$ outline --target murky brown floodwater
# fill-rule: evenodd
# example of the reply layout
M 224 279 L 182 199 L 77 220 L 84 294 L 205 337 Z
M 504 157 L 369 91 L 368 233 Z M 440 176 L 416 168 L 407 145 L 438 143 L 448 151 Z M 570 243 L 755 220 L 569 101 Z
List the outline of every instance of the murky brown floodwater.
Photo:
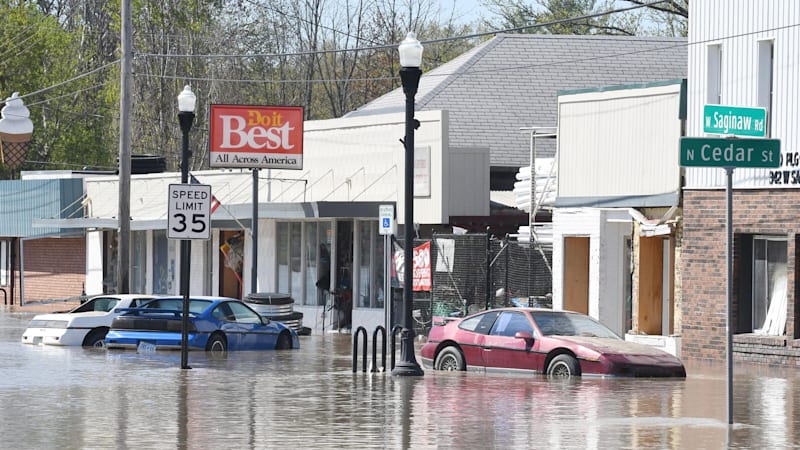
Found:
M 727 426 L 725 367 L 689 363 L 687 380 L 611 379 L 587 379 L 565 383 L 532 377 L 428 372 L 422 377 L 408 378 L 352 373 L 351 341 L 349 335 L 303 336 L 300 351 L 231 353 L 226 359 L 211 360 L 203 353 L 190 353 L 191 370 L 181 371 L 179 352 L 147 354 L 83 349 L 23 346 L 18 341 L 32 313 L 0 312 L 0 448 L 17 449 L 58 448 L 195 448 L 199 449 L 244 448 L 468 448 L 472 449 L 563 448 L 613 449 L 632 448 L 800 448 L 800 380 L 796 371 L 736 366 L 734 381 L 734 426 Z

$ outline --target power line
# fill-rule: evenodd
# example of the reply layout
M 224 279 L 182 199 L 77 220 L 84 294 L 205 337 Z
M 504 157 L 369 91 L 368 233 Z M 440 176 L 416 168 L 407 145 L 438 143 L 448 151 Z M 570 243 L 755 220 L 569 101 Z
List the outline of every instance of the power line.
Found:
M 19 98 L 23 99 L 29 97 L 43 93 L 48 92 L 54 89 L 77 80 L 84 78 L 95 73 L 108 68 L 116 64 L 121 60 L 118 59 L 111 62 L 103 65 L 90 71 L 86 72 L 64 81 L 60 82 L 56 84 L 24 95 L 20 95 Z
M 201 55 L 191 54 L 168 54 L 140 53 L 138 57 L 147 58 L 153 57 L 166 58 L 254 58 L 300 56 L 305 56 L 376 50 L 396 49 L 398 43 L 345 49 L 318 50 L 284 53 L 244 54 L 205 54 Z M 645 4 L 603 11 L 591 14 L 525 26 L 452 37 L 422 41 L 421 44 L 431 44 L 476 38 L 504 33 L 512 33 L 527 30 L 594 18 L 647 7 L 665 2 L 670 0 L 656 0 Z

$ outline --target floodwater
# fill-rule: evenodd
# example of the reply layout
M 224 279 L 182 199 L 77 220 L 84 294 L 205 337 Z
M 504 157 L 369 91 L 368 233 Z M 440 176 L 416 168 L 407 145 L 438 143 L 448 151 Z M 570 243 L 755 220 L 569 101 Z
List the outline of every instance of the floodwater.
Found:
M 167 449 L 324 448 L 440 448 L 477 449 L 570 448 L 591 449 L 800 448 L 800 384 L 797 371 L 736 365 L 734 380 L 734 425 L 728 426 L 725 365 L 687 364 L 688 379 L 585 379 L 567 382 L 524 376 L 504 376 L 426 371 L 424 377 L 393 377 L 387 374 L 352 374 L 352 346 L 349 334 L 301 337 L 302 348 L 296 351 L 231 353 L 224 359 L 210 359 L 202 352 L 189 353 L 190 370 L 180 370 L 180 352 L 149 353 L 27 346 L 18 341 L 32 313 L 0 312 L 0 448 L 15 449 L 63 448 Z

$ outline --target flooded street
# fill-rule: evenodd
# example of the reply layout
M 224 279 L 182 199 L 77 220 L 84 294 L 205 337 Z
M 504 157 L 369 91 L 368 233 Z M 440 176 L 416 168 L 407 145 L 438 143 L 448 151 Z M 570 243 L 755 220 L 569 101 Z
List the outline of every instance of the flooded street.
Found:
M 189 354 L 190 370 L 180 370 L 180 352 L 149 353 L 27 346 L 18 341 L 32 314 L 0 311 L 0 393 L 1 448 L 18 449 L 55 448 L 438 448 L 660 448 L 800 448 L 800 385 L 797 372 L 764 367 L 734 367 L 734 426 L 727 426 L 725 367 L 689 363 L 687 380 L 618 379 L 584 379 L 573 382 L 550 381 L 543 378 L 426 371 L 424 377 L 400 378 L 382 374 L 352 374 L 352 345 L 349 335 L 303 336 L 299 351 L 230 353 L 225 359 L 209 359 L 202 351 Z

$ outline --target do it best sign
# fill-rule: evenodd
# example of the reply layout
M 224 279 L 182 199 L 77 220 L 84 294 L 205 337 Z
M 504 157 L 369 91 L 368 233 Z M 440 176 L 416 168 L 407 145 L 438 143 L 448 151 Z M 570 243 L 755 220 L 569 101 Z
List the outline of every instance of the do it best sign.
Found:
M 303 107 L 250 106 L 246 105 L 211 105 L 210 150 L 210 167 L 229 168 L 254 168 L 303 169 Z

